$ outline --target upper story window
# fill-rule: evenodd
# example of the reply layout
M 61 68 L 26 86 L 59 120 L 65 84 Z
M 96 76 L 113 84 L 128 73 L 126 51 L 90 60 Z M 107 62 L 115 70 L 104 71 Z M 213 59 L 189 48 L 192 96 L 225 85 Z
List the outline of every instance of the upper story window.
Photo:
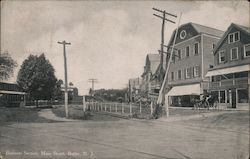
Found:
M 190 47 L 188 45 L 186 48 L 186 57 L 189 57 L 190 51 Z
M 200 75 L 200 66 L 198 65 L 194 67 L 194 77 L 199 77 Z
M 186 79 L 187 78 L 191 78 L 191 68 L 187 68 L 185 74 Z
M 178 59 L 181 60 L 181 49 L 179 49 L 177 53 Z
M 174 72 L 171 72 L 171 80 L 174 81 Z
M 194 46 L 194 54 L 197 55 L 199 54 L 199 43 L 195 43 Z
M 240 40 L 240 33 L 239 32 L 235 32 L 228 35 L 228 42 L 229 44 L 232 43 L 236 42 Z
M 238 48 L 236 47 L 237 48 L 232 48 L 230 52 L 231 56 L 231 60 L 237 60 L 238 58 Z
M 219 54 L 219 63 L 225 62 L 225 51 L 220 51 Z
M 181 77 L 181 72 L 182 74 L 181 70 L 178 70 L 178 78 L 180 81 Z
M 215 49 L 216 44 L 212 44 L 212 49 Z
M 244 57 L 250 57 L 250 44 L 246 44 L 248 45 L 244 45 Z
M 186 31 L 184 30 L 183 29 L 180 33 L 180 38 L 183 39 L 186 37 Z

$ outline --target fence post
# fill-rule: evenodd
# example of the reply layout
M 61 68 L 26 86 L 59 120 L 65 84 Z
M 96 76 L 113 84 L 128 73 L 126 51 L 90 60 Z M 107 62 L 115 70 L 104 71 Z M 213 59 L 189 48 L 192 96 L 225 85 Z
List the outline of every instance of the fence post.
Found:
M 85 96 L 83 96 L 83 110 L 85 113 L 86 105 Z
M 153 102 L 151 101 L 150 108 L 151 116 L 153 113 Z
M 104 108 L 105 110 L 104 111 L 106 112 L 106 104 L 104 102 Z
M 101 109 L 102 112 L 102 102 L 100 103 Z
M 129 105 L 130 109 L 130 115 L 132 115 L 132 105 L 130 101 Z
M 117 112 L 117 103 L 115 103 L 115 104 L 116 114 Z
M 110 105 L 110 112 L 112 112 L 111 109 L 111 102 Z
M 142 112 L 141 100 L 139 103 L 140 111 L 140 115 Z
M 124 112 L 124 107 L 123 103 L 121 103 L 122 111 L 122 115 Z

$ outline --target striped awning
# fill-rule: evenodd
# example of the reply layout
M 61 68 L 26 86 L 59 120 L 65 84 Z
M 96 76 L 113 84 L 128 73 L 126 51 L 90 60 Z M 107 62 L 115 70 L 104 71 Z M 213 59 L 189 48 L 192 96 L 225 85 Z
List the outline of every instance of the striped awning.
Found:
M 201 94 L 200 85 L 201 84 L 188 84 L 190 85 L 175 86 L 165 95 L 168 96 L 175 96 L 190 95 L 199 95 Z

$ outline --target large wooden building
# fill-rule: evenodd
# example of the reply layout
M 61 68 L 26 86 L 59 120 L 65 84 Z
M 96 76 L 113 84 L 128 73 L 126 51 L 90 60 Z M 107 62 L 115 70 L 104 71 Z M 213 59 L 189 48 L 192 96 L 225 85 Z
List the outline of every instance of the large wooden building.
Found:
M 166 102 L 173 106 L 192 106 L 192 102 L 194 98 L 199 98 L 203 91 L 208 89 L 207 80 L 205 76 L 209 68 L 209 64 L 213 64 L 213 55 L 212 51 L 222 36 L 224 32 L 220 30 L 197 24 L 193 23 L 187 23 L 179 27 L 175 44 L 174 49 L 175 47 L 174 54 L 172 57 L 168 74 L 167 84 L 170 89 L 165 96 Z M 168 52 L 170 53 L 173 45 L 174 37 L 176 31 L 174 31 L 168 45 Z
M 221 39 L 216 46 L 214 50 L 214 61 L 213 68 L 209 69 L 208 73 L 205 76 L 210 77 L 211 81 L 209 84 L 209 90 L 217 97 L 219 102 L 221 106 L 232 108 L 237 108 L 242 109 L 249 108 L 249 96 L 250 92 L 249 88 L 250 80 L 250 27 L 241 26 L 236 24 L 231 24 Z

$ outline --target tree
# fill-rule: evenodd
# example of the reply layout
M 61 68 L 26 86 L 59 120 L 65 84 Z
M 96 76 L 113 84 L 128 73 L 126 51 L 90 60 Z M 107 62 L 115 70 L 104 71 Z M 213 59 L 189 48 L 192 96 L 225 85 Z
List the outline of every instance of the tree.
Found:
M 63 83 L 64 82 L 60 79 L 58 80 L 57 80 L 54 91 L 54 99 L 58 100 L 62 100 L 63 98 L 63 93 L 61 89 L 61 87 Z
M 69 82 L 69 86 L 72 86 L 70 87 L 74 86 L 72 82 Z
M 0 80 L 2 80 L 10 78 L 10 77 L 13 73 L 15 67 L 17 67 L 17 65 L 16 61 L 14 61 L 11 57 L 8 52 L 3 53 L 1 54 L 0 52 Z
M 54 74 L 54 69 L 50 62 L 46 59 L 44 54 L 39 55 L 41 56 L 31 55 L 24 61 L 18 74 L 17 81 L 18 85 L 23 89 L 23 91 L 27 92 L 31 99 L 38 101 L 39 100 L 48 100 L 53 98 L 54 96 L 54 92 L 56 85 L 57 80 Z

